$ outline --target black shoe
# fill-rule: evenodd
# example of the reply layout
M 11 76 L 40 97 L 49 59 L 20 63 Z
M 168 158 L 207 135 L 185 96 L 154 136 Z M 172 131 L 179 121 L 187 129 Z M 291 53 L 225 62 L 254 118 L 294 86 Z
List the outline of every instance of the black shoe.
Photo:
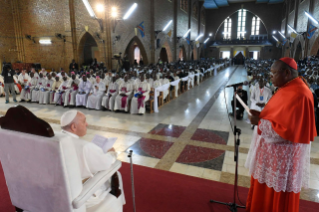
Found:
M 25 100 L 21 99 L 20 103 L 25 102 Z

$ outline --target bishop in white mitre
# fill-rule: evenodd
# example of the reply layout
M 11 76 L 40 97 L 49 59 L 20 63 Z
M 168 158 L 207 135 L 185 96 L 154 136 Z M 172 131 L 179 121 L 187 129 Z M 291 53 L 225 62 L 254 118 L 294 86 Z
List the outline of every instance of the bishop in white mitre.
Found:
M 79 85 L 79 89 L 77 94 L 76 95 L 76 106 L 82 106 L 86 107 L 87 103 L 87 98 L 90 92 L 92 85 L 90 81 L 88 80 L 87 79 L 86 75 L 83 75 L 82 80 Z
M 69 86 L 69 81 L 66 75 L 65 77 L 64 75 L 63 80 L 60 86 L 59 87 L 57 92 L 55 92 L 54 101 L 55 104 L 58 105 L 64 105 L 64 103 L 66 92 L 69 88 L 70 84 Z
M 72 142 L 76 153 L 80 170 L 82 180 L 84 181 L 94 176 L 97 172 L 110 170 L 112 166 L 116 161 L 117 155 L 116 151 L 112 148 L 105 153 L 100 147 L 93 143 L 81 139 L 81 137 L 85 136 L 87 131 L 87 125 L 86 118 L 84 114 L 76 110 L 70 110 L 63 114 L 60 121 L 63 134 L 66 136 L 61 139 L 66 139 Z M 111 179 L 107 180 L 85 203 L 86 204 L 86 208 L 90 208 L 101 203 L 103 200 L 103 207 L 108 211 L 122 211 L 124 203 L 126 203 L 125 198 L 121 173 L 117 171 L 116 173 L 118 177 L 119 181 L 119 189 L 121 190 L 121 194 L 118 198 L 109 192 L 112 190 L 112 184 Z
M 21 102 L 27 101 L 30 102 L 31 100 L 31 95 L 34 88 L 36 87 L 38 79 L 34 77 L 34 73 L 30 73 L 30 77 L 28 82 L 26 83 L 21 92 L 20 96 Z
M 105 93 L 106 87 L 104 83 L 101 80 L 99 76 L 96 76 L 96 81 L 93 85 L 90 93 L 88 97 L 87 106 L 87 108 L 92 109 L 100 110 L 101 108 L 102 100 L 103 96 Z
M 119 95 L 117 95 L 115 100 L 114 111 L 119 110 L 123 111 L 128 112 L 129 108 L 129 101 L 131 100 L 133 91 L 133 87 L 132 83 L 128 80 L 128 76 L 125 76 L 124 79 L 124 83 L 121 84 L 121 86 L 119 86 Z
M 37 84 L 33 90 L 32 91 L 31 102 L 39 102 L 40 93 L 40 89 L 44 87 L 45 85 L 45 81 L 46 81 L 41 73 L 40 72 L 39 78 L 37 82 Z
M 134 90 L 134 97 L 132 98 L 131 107 L 131 114 L 144 114 L 145 112 L 145 103 L 149 100 L 150 86 L 146 80 L 145 80 L 143 75 L 141 75 L 141 81 L 136 87 Z
M 47 76 L 47 80 L 45 81 L 45 85 L 43 87 L 40 91 L 39 100 L 39 104 L 48 104 L 50 103 L 49 98 L 50 100 L 50 92 L 54 89 L 55 83 L 55 81 L 53 80 L 51 75 L 50 74 Z
M 66 92 L 64 103 L 64 107 L 69 106 L 75 106 L 76 102 L 75 103 L 76 95 L 78 92 L 80 81 L 76 76 L 74 72 L 71 73 L 71 78 L 69 86 L 69 88 Z
M 103 96 L 102 101 L 102 106 L 106 109 L 113 111 L 114 109 L 115 100 L 118 93 L 118 90 L 119 86 L 116 82 L 116 78 L 114 76 L 112 79 L 112 82 L 109 84 L 107 93 Z

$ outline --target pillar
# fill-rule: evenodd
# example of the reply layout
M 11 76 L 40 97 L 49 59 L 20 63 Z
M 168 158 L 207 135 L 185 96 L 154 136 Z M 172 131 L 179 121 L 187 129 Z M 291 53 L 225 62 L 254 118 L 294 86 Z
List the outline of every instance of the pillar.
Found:
M 173 32 L 173 47 L 174 45 L 173 54 L 173 60 L 174 62 L 177 61 L 177 49 L 180 49 L 176 46 L 178 45 L 177 42 L 177 23 L 178 25 L 177 21 L 178 21 L 177 19 L 178 15 L 177 17 L 178 9 L 178 0 L 173 0 L 173 29 L 174 29 Z M 185 57 L 184 59 L 186 59 Z
M 75 15 L 74 4 L 74 0 L 69 0 L 70 19 L 71 28 L 72 44 L 73 54 L 73 58 L 78 64 L 79 60 L 77 48 L 77 43 L 76 28 Z
M 113 68 L 112 63 L 112 33 L 112 26 L 111 13 L 107 12 L 107 8 L 111 5 L 111 1 L 109 0 L 104 0 L 105 10 L 105 18 L 103 22 L 104 33 L 105 37 L 104 45 L 105 53 L 105 64 L 108 70 L 110 70 Z
M 149 63 L 155 63 L 155 38 L 155 7 L 155 0 L 150 0 L 150 21 L 151 19 L 150 28 L 150 59 Z
M 17 55 L 18 61 L 25 62 L 25 52 L 23 38 L 24 36 L 22 35 L 21 26 L 20 16 L 19 9 L 18 0 L 12 0 L 11 2 L 13 17 L 14 28 L 15 34 L 16 45 Z

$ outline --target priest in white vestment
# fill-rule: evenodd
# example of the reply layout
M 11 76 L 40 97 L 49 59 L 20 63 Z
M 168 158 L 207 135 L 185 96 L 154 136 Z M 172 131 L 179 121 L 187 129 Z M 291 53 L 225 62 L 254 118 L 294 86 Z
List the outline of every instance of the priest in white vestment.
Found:
M 103 96 L 102 101 L 102 105 L 105 109 L 113 111 L 114 109 L 115 100 L 118 93 L 119 86 L 116 82 L 116 78 L 114 76 L 112 79 L 112 82 L 109 84 L 107 93 Z
M 88 109 L 93 109 L 100 110 L 101 108 L 102 100 L 103 96 L 105 93 L 105 89 L 106 89 L 105 85 L 101 80 L 99 76 L 96 77 L 96 81 L 93 85 L 90 93 L 88 97 L 87 106 Z
M 49 97 L 49 104 L 55 104 L 54 99 L 56 91 L 57 93 L 60 86 L 62 84 L 62 80 L 61 82 L 60 77 L 53 73 L 52 72 L 52 77 L 54 77 L 55 75 L 54 81 L 55 81 L 53 86 L 53 90 L 50 92 Z
M 92 85 L 96 82 L 95 78 L 88 72 L 87 73 L 87 79 L 91 84 Z
M 93 143 L 85 141 L 80 138 L 86 135 L 87 129 L 87 125 L 86 118 L 84 114 L 76 110 L 70 110 L 63 114 L 61 118 L 61 123 L 62 133 L 69 138 L 73 142 L 78 159 L 82 180 L 85 180 L 89 178 L 95 176 L 93 175 L 100 171 L 105 171 L 111 168 L 112 164 L 117 160 L 117 154 L 114 148 L 112 148 L 106 153 L 98 146 Z M 120 186 L 121 193 L 122 195 L 118 198 L 114 196 L 110 193 L 112 184 L 111 179 L 109 180 L 89 198 L 86 202 L 86 207 L 89 208 L 102 202 L 105 198 L 112 199 L 111 201 L 106 201 L 106 204 L 109 204 L 106 211 L 123 211 L 113 207 L 126 204 L 125 199 L 123 187 L 122 177 L 120 173 L 121 172 L 117 172 L 118 177 Z M 118 204 L 111 204 L 119 200 Z
M 132 83 L 129 82 L 128 77 L 129 76 L 125 76 L 124 79 L 124 83 L 119 86 L 119 95 L 116 96 L 114 108 L 115 111 L 119 110 L 122 111 L 128 112 L 129 108 L 129 102 L 132 98 L 133 91 L 133 87 Z
M 77 107 L 80 106 L 86 107 L 87 103 L 87 98 L 91 89 L 92 85 L 90 81 L 88 80 L 87 79 L 86 75 L 83 75 L 82 80 L 79 85 L 79 90 L 77 94 L 76 95 L 76 105 Z
M 42 73 L 41 75 L 40 73 L 39 78 L 37 82 L 37 85 L 35 87 L 32 91 L 31 100 L 31 102 L 39 102 L 40 93 L 40 89 L 44 87 L 45 86 L 45 82 L 46 80 L 44 79 Z
M 179 83 L 176 87 L 175 85 L 175 97 L 178 97 Z M 174 77 L 173 77 L 175 81 L 180 79 L 179 76 L 178 77 L 176 72 L 174 72 Z
M 131 114 L 144 114 L 145 112 L 145 104 L 149 99 L 150 86 L 146 80 L 145 81 L 143 74 L 141 77 L 141 81 L 136 87 L 136 89 L 134 89 L 134 95 L 132 99 L 131 106 Z
M 64 103 L 64 107 L 69 106 L 74 106 L 76 105 L 75 101 L 76 97 L 77 92 L 78 94 L 79 83 L 80 85 L 80 80 L 78 79 L 77 78 L 74 72 L 71 73 L 71 78 L 69 88 L 66 92 Z
M 31 95 L 33 90 L 36 86 L 37 84 L 37 80 L 38 82 L 37 78 L 35 78 L 33 73 L 30 73 L 30 77 L 29 80 L 22 89 L 20 97 L 21 101 L 19 102 L 23 102 L 25 101 L 30 102 L 31 100 Z
M 55 82 L 52 78 L 53 77 L 49 74 L 47 77 L 47 81 L 46 79 L 45 84 L 43 87 L 40 91 L 39 100 L 39 104 L 49 104 L 50 92 L 53 91 Z
M 21 73 L 18 77 L 18 83 L 21 85 L 22 89 L 26 86 L 28 81 L 30 80 L 30 76 L 27 74 L 25 69 L 23 69 Z
M 152 90 L 154 90 L 155 93 L 155 88 L 162 86 L 161 79 L 157 79 L 156 76 L 156 74 L 154 74 L 153 77 L 155 80 L 153 82 L 152 86 L 150 86 Z M 161 92 L 157 92 L 156 95 L 156 97 L 158 97 L 160 93 Z
M 163 75 L 161 78 L 161 85 L 169 84 L 170 82 L 168 78 L 167 78 Z M 167 95 L 168 97 L 169 91 L 170 90 L 167 90 L 163 91 L 163 100 L 166 99 Z
M 38 73 L 36 72 L 34 68 L 31 68 L 30 74 L 31 73 L 33 73 L 35 78 L 38 80 L 40 79 L 38 78 L 40 78 Z
M 263 108 L 264 108 L 266 104 L 272 96 L 272 92 L 269 88 L 264 85 L 264 82 L 262 78 L 260 78 L 259 82 L 252 90 L 250 98 L 251 102 L 251 106 L 250 109 L 255 110 L 261 112 Z
M 64 75 L 63 80 L 57 92 L 55 92 L 54 101 L 55 104 L 58 105 L 62 105 L 60 106 L 64 105 L 65 96 L 66 92 L 69 88 L 70 84 L 69 86 L 69 81 L 66 75 L 65 77 Z
M 4 85 L 4 81 L 3 76 L 0 75 L 0 97 L 1 97 L 5 96 Z

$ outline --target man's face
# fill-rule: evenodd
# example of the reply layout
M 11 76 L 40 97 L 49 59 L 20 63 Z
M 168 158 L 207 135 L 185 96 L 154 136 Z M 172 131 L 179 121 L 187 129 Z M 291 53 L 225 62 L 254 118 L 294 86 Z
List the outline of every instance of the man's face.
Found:
M 48 77 L 48 80 L 51 80 L 52 76 L 51 78 L 51 75 L 46 76 Z
M 26 71 L 27 70 L 22 70 L 22 74 L 25 75 Z
M 259 80 L 259 86 L 261 90 L 264 86 L 264 81 L 263 80 Z
M 55 78 L 57 83 L 59 81 L 59 77 L 58 76 Z
M 90 74 L 87 74 L 87 78 L 90 78 Z
M 96 82 L 99 83 L 100 83 L 100 78 L 96 78 Z
M 76 77 L 73 73 L 72 78 L 73 81 L 74 79 L 75 81 Z
M 39 76 L 41 78 L 43 78 L 43 74 L 41 72 Z
M 112 77 L 112 81 L 113 83 L 117 80 L 116 79 L 115 77 Z
M 35 73 L 35 69 L 33 67 L 31 70 L 32 73 Z
M 84 75 L 82 78 L 82 79 L 85 83 L 87 81 L 87 77 Z
M 128 81 L 128 77 L 126 75 L 124 78 L 125 83 L 126 82 Z
M 65 76 L 65 72 L 61 72 L 61 76 L 65 77 L 63 76 Z
M 63 77 L 63 81 L 66 81 L 67 79 L 67 77 Z
M 280 87 L 284 85 L 285 83 L 285 71 L 281 70 L 281 64 L 279 62 L 275 62 L 271 67 L 271 71 L 270 76 L 272 82 L 275 87 Z
M 34 73 L 32 71 L 30 74 L 31 79 L 32 78 L 34 77 Z
M 78 113 L 76 119 L 77 119 L 74 124 L 74 134 L 79 135 L 77 136 L 82 137 L 86 135 L 87 131 L 87 129 L 88 123 L 87 123 L 85 115 L 81 113 Z

